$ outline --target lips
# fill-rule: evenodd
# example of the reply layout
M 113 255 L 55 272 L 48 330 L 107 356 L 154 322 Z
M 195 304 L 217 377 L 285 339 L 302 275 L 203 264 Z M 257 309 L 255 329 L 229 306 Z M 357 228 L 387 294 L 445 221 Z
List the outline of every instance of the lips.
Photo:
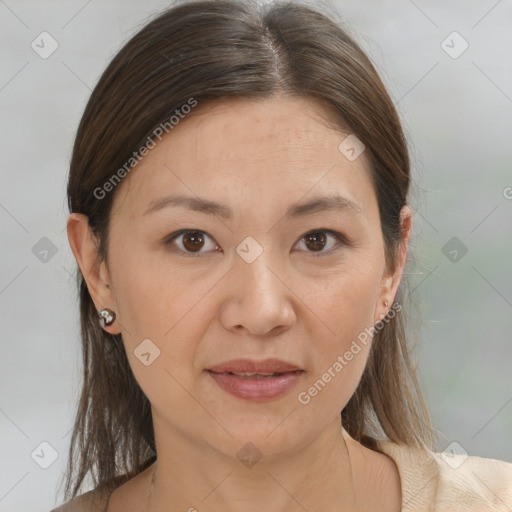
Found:
M 271 376 L 265 377 L 259 376 L 243 377 L 230 373 L 217 373 L 209 371 L 208 374 L 219 387 L 224 391 L 235 397 L 243 400 L 260 402 L 277 399 L 286 394 L 302 380 L 304 372 L 300 371 L 289 372 L 283 373 L 278 376 Z
M 208 373 L 219 386 L 225 391 L 238 398 L 251 401 L 265 401 L 278 398 L 291 390 L 302 378 L 305 371 L 297 366 L 277 359 L 267 359 L 263 361 L 243 360 L 234 360 L 208 368 Z

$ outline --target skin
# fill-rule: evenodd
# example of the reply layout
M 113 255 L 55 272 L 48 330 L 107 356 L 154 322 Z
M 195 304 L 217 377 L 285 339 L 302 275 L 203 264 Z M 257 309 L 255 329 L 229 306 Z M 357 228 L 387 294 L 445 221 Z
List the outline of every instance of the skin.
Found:
M 121 332 L 132 371 L 152 405 L 159 468 L 151 501 L 151 512 L 170 510 L 226 511 L 345 511 L 364 510 L 399 511 L 401 504 L 400 478 L 393 460 L 364 447 L 341 430 L 340 413 L 356 389 L 365 366 L 370 342 L 305 406 L 298 402 L 297 393 L 308 389 L 346 351 L 359 334 L 382 318 L 392 304 L 403 272 L 413 216 L 406 205 L 402 211 L 403 242 L 393 274 L 386 268 L 377 199 L 372 185 L 366 153 L 351 162 L 337 148 L 348 133 L 328 124 L 329 112 L 317 101 L 286 97 L 253 101 L 242 99 L 200 104 L 151 151 L 117 187 L 112 212 L 108 262 L 98 262 L 95 244 L 85 216 L 71 213 L 67 226 L 70 245 L 98 311 L 108 306 L 118 317 L 106 330 L 113 334 Z M 205 368 L 235 358 L 263 359 L 274 356 L 305 369 L 302 382 L 285 395 L 267 402 L 248 402 L 225 393 L 206 372 Z M 174 193 L 214 200 L 233 209 L 232 221 L 174 206 L 143 216 L 152 200 Z M 152 467 L 113 492 L 109 504 L 109 512 L 131 509 L 145 510 Z M 362 208 L 359 215 L 348 209 L 318 212 L 291 220 L 283 217 L 288 206 L 336 192 L 349 198 Z M 200 230 L 206 234 L 199 256 L 186 256 L 185 236 L 165 245 L 171 234 L 182 229 Z M 147 367 L 134 355 L 135 348 L 147 337 L 160 349 L 160 356 Z M 243 260 L 234 249 L 249 235 L 264 249 L 251 264 Z M 262 455 L 251 469 L 240 462 L 236 453 L 250 441 Z M 324 249 L 303 238 L 309 231 L 323 231 L 327 238 Z M 344 234 L 351 243 L 341 246 L 325 229 Z

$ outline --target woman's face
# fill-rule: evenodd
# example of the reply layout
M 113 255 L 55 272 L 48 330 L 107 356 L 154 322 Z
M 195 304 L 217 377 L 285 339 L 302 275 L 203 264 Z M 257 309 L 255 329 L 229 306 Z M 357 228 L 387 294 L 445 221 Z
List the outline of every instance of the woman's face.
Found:
M 371 181 L 366 152 L 355 159 L 342 142 L 349 134 L 328 127 L 323 119 L 329 114 L 315 101 L 283 97 L 259 101 L 240 100 L 200 104 L 147 154 L 117 187 L 110 225 L 108 267 L 103 262 L 97 274 L 86 270 L 88 285 L 98 310 L 108 306 L 116 312 L 116 322 L 106 330 L 113 333 L 121 332 L 132 371 L 152 405 L 157 441 L 171 435 L 232 456 L 249 441 L 264 455 L 270 456 L 306 445 L 336 419 L 356 389 L 363 371 L 371 342 L 358 341 L 387 311 L 383 300 L 393 302 L 405 260 L 405 248 L 395 273 L 387 275 L 377 199 Z M 261 360 L 276 358 L 303 370 L 290 376 L 244 381 L 242 377 L 213 377 L 208 368 L 237 359 Z M 230 380 L 239 391 L 228 392 L 219 379 Z M 405 237 L 410 231 L 410 211 L 405 207 Z M 215 202 L 219 206 L 199 209 L 199 201 Z M 188 201 L 162 203 L 162 199 L 180 196 Z M 328 209 L 322 201 L 337 196 L 346 198 L 331 202 Z

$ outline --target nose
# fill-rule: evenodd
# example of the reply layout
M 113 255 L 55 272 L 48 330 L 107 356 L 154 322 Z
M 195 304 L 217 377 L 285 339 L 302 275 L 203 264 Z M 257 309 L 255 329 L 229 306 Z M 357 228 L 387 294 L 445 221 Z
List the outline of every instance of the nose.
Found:
M 297 320 L 293 304 L 294 300 L 294 293 L 287 284 L 284 270 L 282 265 L 278 265 L 275 258 L 271 259 L 268 251 L 264 251 L 257 259 L 249 263 L 237 257 L 227 282 L 227 291 L 220 315 L 221 322 L 227 330 L 245 330 L 251 334 L 263 336 L 272 334 L 276 335 L 290 328 Z

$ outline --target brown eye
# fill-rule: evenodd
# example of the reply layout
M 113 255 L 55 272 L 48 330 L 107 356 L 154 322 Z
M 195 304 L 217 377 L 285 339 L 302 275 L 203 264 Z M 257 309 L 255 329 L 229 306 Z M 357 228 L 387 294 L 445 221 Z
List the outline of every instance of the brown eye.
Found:
M 172 251 L 191 256 L 198 256 L 209 251 L 218 249 L 218 247 L 209 235 L 202 231 L 198 230 L 182 230 L 170 236 L 164 244 L 171 246 Z
M 311 253 L 314 256 L 323 256 L 334 252 L 341 246 L 348 246 L 349 242 L 343 234 L 326 229 L 311 231 L 302 236 L 300 242 L 306 246 L 307 252 Z M 330 243 L 328 239 L 333 239 L 335 243 Z
M 204 244 L 204 238 L 201 232 L 197 231 L 190 231 L 192 232 L 187 232 L 183 234 L 183 245 L 186 250 L 194 252 L 201 249 Z
M 220 248 L 207 233 L 202 231 L 189 229 L 173 233 L 164 243 L 170 246 L 172 251 L 189 256 L 199 256 L 202 254 L 213 251 L 222 252 Z M 341 245 L 349 246 L 349 242 L 343 234 L 325 229 L 321 230 L 310 231 L 301 237 L 300 242 L 305 244 L 306 248 L 306 252 L 313 256 L 323 256 L 335 252 Z
M 326 243 L 327 239 L 324 233 L 319 231 L 320 232 L 315 232 L 308 234 L 303 237 L 306 242 L 306 246 L 310 249 L 314 251 L 321 251 L 324 247 Z

